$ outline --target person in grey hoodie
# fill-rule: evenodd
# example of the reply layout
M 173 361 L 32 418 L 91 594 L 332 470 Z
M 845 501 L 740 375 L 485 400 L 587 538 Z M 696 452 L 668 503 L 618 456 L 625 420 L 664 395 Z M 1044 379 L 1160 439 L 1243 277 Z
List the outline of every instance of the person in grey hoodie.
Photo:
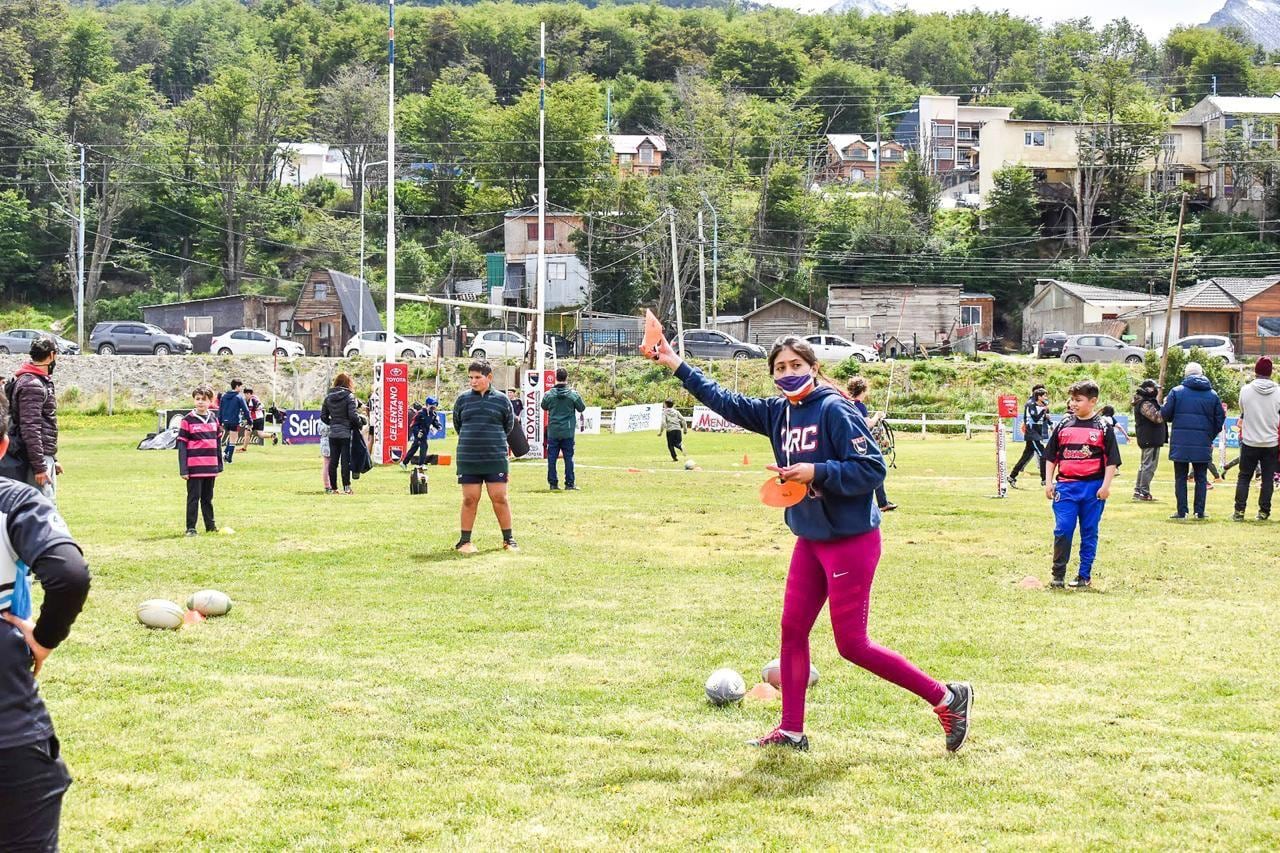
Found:
M 1280 443 L 1280 393 L 1271 378 L 1273 367 L 1271 359 L 1263 355 L 1254 365 L 1255 378 L 1240 390 L 1241 419 L 1240 455 L 1233 521 L 1244 521 L 1250 487 L 1256 469 L 1260 467 L 1262 479 L 1259 497 L 1257 521 L 1269 520 L 1277 461 L 1277 448 Z

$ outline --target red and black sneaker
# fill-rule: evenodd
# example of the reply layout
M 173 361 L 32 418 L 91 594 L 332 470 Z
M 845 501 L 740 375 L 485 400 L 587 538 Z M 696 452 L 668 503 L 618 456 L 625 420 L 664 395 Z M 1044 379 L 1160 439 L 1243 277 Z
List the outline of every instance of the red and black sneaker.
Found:
M 801 734 L 798 739 L 785 733 L 780 728 L 776 728 L 765 736 L 747 741 L 748 745 L 764 748 L 774 746 L 790 748 L 798 751 L 805 752 L 809 751 L 809 741 L 806 735 Z
M 951 752 L 956 752 L 963 746 L 967 738 L 973 693 L 971 686 L 966 683 L 950 683 L 945 686 L 951 691 L 952 697 L 949 703 L 938 705 L 933 709 L 939 719 L 946 736 L 946 749 Z

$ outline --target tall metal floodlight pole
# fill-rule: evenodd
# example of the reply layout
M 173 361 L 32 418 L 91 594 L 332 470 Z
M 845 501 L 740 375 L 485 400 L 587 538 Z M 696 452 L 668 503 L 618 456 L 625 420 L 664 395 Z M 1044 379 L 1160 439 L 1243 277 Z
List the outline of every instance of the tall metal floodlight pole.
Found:
M 387 235 L 386 240 L 387 326 L 385 360 L 390 363 L 395 357 L 395 265 L 396 261 L 394 176 L 395 172 L 395 107 L 394 92 L 395 50 L 394 46 L 395 26 L 395 0 L 388 0 L 389 22 L 388 39 L 388 110 L 387 147 Z
M 706 317 L 706 282 L 704 256 L 705 235 L 703 225 L 703 211 L 699 208 L 697 216 L 698 255 L 699 275 L 699 296 L 700 328 L 707 328 Z
M 77 305 L 77 343 L 82 354 L 86 351 L 85 330 L 85 219 L 86 151 L 82 143 L 79 147 L 79 190 L 77 256 L 77 288 L 78 292 Z
M 537 314 L 531 344 L 535 351 L 536 388 L 542 388 L 545 359 L 542 341 L 545 322 L 546 244 L 545 236 L 546 194 L 545 163 L 546 27 L 544 21 L 540 26 L 539 96 L 539 154 L 538 177 L 538 244 L 536 284 L 537 288 L 536 301 Z
M 712 328 L 718 328 L 718 213 L 705 192 L 700 195 L 705 205 L 712 213 L 712 228 L 713 232 L 712 241 Z
M 359 261 L 359 276 L 362 286 L 366 285 L 365 262 L 365 244 L 366 240 L 365 225 L 365 208 L 367 193 L 367 186 L 365 176 L 368 166 L 385 165 L 386 161 L 364 162 L 360 170 L 360 176 L 361 196 L 359 202 L 360 238 Z M 359 337 L 363 332 L 364 310 L 363 293 L 361 293 L 358 311 L 358 327 L 356 331 L 358 340 L 363 342 L 363 338 Z

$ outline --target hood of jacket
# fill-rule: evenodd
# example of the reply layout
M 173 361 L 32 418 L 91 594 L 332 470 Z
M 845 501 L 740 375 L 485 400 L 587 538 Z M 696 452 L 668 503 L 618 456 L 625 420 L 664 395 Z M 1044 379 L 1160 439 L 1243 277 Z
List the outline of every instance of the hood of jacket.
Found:
M 1275 393 L 1277 387 L 1275 382 L 1268 378 L 1256 378 L 1248 384 L 1259 394 L 1268 395 Z
M 47 381 L 51 381 L 47 367 L 42 365 L 38 365 L 28 362 L 20 366 L 15 372 L 14 376 L 31 375 L 37 376 Z
M 1182 382 L 1182 386 L 1194 391 L 1212 391 L 1212 385 L 1208 378 L 1202 375 L 1195 375 L 1184 378 Z

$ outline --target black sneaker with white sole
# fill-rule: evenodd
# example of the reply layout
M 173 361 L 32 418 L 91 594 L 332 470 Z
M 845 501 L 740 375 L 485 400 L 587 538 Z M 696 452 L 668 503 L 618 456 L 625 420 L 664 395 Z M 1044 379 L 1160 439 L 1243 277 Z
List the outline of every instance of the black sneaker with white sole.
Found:
M 950 683 L 946 685 L 952 695 L 951 702 L 936 706 L 933 710 L 938 717 L 946 737 L 946 749 L 950 752 L 957 752 L 964 744 L 968 736 L 973 693 L 972 687 L 967 683 Z
M 1087 589 L 1091 587 L 1091 579 L 1078 576 L 1068 584 L 1071 589 Z

